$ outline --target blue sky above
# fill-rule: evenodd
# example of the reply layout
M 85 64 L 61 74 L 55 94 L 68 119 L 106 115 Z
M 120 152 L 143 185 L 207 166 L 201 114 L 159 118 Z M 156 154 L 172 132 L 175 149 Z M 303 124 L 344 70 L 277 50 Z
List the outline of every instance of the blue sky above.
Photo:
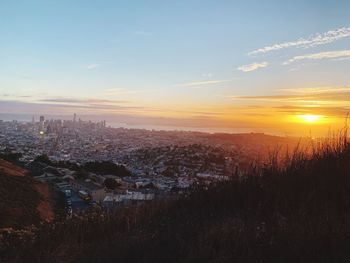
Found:
M 11 101 L 27 103 L 32 113 L 42 110 L 38 105 L 62 104 L 67 105 L 67 112 L 74 110 L 84 113 L 96 110 L 93 106 L 99 104 L 112 106 L 110 112 L 106 106 L 100 113 L 120 113 L 157 116 L 166 111 L 168 117 L 182 117 L 184 110 L 189 117 L 208 117 L 214 109 L 221 108 L 217 113 L 227 114 L 227 107 L 252 104 L 252 102 L 232 99 L 238 96 L 273 95 L 284 94 L 284 90 L 326 87 L 348 87 L 350 83 L 349 71 L 350 65 L 350 28 L 350 1 L 85 1 L 1 1 L 0 6 L 0 98 L 7 106 L 0 109 L 2 113 L 11 112 Z M 76 99 L 85 100 L 85 108 L 74 107 L 81 104 Z M 52 112 L 62 113 L 62 108 L 50 108 Z M 270 51 L 260 51 L 266 47 L 275 47 Z M 275 46 L 285 43 L 281 49 Z M 301 39 L 311 43 L 297 42 Z

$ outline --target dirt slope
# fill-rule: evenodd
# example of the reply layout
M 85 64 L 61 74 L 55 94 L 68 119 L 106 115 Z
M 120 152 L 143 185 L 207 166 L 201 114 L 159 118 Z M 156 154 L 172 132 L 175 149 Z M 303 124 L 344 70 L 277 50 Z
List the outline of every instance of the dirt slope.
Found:
M 31 177 L 26 175 L 26 170 L 7 161 L 0 159 L 0 228 L 7 227 L 15 227 L 19 228 L 38 223 L 41 221 L 49 221 L 53 219 L 54 215 L 50 202 L 48 185 L 36 181 Z
M 8 175 L 13 176 L 25 176 L 26 172 L 26 170 L 11 163 L 2 159 L 0 159 L 0 172 L 2 172 Z

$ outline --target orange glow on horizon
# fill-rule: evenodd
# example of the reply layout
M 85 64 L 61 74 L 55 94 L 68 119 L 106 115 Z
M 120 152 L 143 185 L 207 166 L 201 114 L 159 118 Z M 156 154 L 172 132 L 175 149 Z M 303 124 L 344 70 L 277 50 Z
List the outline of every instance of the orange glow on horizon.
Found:
M 321 121 L 324 117 L 325 116 L 313 114 L 303 114 L 301 115 L 296 116 L 302 121 L 306 123 L 317 123 Z

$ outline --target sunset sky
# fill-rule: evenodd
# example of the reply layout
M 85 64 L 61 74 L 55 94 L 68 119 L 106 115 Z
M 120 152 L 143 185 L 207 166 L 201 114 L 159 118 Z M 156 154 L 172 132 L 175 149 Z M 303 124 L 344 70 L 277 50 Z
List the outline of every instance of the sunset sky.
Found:
M 98 115 L 112 121 L 143 125 L 164 125 L 206 129 L 221 128 L 233 132 L 241 130 L 296 135 L 313 134 L 322 135 L 343 125 L 350 106 L 350 1 L 263 1 L 232 1 L 194 1 L 190 0 L 168 1 L 87 1 L 14 0 L 0 2 L 0 114 L 55 115 Z

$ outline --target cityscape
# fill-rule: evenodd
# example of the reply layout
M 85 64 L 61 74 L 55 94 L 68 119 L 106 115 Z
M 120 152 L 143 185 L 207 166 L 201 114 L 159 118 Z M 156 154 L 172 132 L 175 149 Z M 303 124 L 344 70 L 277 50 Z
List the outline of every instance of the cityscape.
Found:
M 99 122 L 83 121 L 74 113 L 71 120 L 47 119 L 42 115 L 37 120 L 33 117 L 31 122 L 5 121 L 0 121 L 0 155 L 20 154 L 18 160 L 31 172 L 36 180 L 50 184 L 56 193 L 63 193 L 65 197 L 65 209 L 68 214 L 85 210 L 92 206 L 100 205 L 103 209 L 117 208 L 132 201 L 136 202 L 157 199 L 176 198 L 177 195 L 185 194 L 190 188 L 198 184 L 208 184 L 229 180 L 235 177 L 239 178 L 243 172 L 255 162 L 261 161 L 276 144 L 292 146 L 298 144 L 298 138 L 286 138 L 261 134 L 214 134 L 186 131 L 165 131 L 138 129 L 112 128 L 107 125 L 105 119 Z M 125 171 L 120 172 L 116 169 L 109 171 L 85 171 L 83 167 L 92 163 L 101 163 L 124 167 Z M 115 186 L 108 189 L 105 184 L 105 180 L 115 180 Z

